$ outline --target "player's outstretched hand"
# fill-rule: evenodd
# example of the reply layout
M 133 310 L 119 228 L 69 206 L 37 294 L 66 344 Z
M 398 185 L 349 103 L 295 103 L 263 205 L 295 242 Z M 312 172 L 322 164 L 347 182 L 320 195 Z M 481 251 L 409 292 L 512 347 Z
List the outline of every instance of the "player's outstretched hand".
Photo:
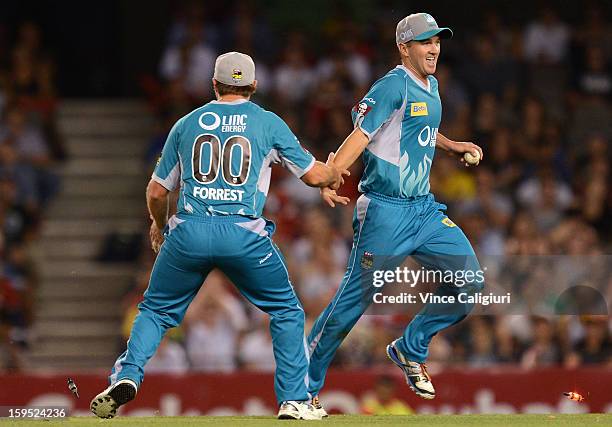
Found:
M 475 144 L 471 142 L 455 142 L 452 147 L 453 153 L 457 155 L 462 163 L 467 167 L 471 166 L 464 157 L 464 153 L 469 153 L 473 156 L 478 158 L 479 161 L 482 161 L 483 157 L 483 152 L 482 148 Z
M 334 162 L 335 155 L 333 152 L 329 154 L 326 165 L 332 169 L 334 174 L 334 183 L 330 184 L 331 189 L 335 190 L 339 189 L 344 182 L 343 175 L 350 176 L 350 172 L 346 169 L 338 169 Z
M 343 205 L 347 205 L 350 201 L 349 197 L 341 196 L 337 195 L 336 190 L 332 189 L 328 187 L 325 187 L 320 189 L 322 199 L 331 207 L 334 208 L 336 203 Z
M 155 222 L 156 221 L 153 221 L 150 228 L 150 234 L 149 232 L 151 242 L 151 246 L 154 252 L 157 253 L 159 252 L 161 246 L 164 241 L 164 237 L 162 233 L 157 226 Z

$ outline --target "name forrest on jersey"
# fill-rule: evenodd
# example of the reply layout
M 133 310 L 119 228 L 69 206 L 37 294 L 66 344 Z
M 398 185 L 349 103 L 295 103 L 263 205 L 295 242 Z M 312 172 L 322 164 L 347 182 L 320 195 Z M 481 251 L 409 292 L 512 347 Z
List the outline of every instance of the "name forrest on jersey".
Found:
M 225 189 L 221 189 L 202 187 L 193 187 L 193 197 L 198 197 L 202 199 L 212 200 L 227 201 L 242 201 L 244 192 L 243 190 Z

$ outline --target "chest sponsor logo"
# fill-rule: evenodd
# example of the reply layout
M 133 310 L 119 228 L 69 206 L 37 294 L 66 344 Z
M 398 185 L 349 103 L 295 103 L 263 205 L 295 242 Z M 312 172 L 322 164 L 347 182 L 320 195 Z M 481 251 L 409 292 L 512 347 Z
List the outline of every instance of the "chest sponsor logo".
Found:
M 420 146 L 425 147 L 428 145 L 435 148 L 436 143 L 438 128 L 433 128 L 429 126 L 425 126 L 420 132 L 418 136 L 418 141 Z
M 410 106 L 410 116 L 414 117 L 415 116 L 427 116 L 428 114 L 427 103 L 425 102 L 419 102 L 415 103 L 411 103 Z

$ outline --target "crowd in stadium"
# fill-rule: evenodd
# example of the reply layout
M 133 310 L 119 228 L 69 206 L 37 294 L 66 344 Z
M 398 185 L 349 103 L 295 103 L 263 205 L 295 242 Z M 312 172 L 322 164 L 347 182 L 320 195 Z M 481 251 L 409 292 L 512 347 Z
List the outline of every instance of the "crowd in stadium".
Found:
M 480 27 L 442 43 L 442 54 L 437 73 L 444 110 L 441 132 L 454 139 L 474 142 L 484 147 L 485 159 L 478 168 L 468 169 L 444 153 L 437 153 L 431 176 L 432 192 L 449 207 L 448 214 L 465 231 L 481 257 L 487 255 L 495 260 L 558 254 L 600 258 L 610 251 L 612 199 L 609 189 L 612 127 L 612 75 L 610 71 L 612 31 L 605 26 L 605 16 L 597 9 L 588 9 L 577 28 L 564 23 L 553 9 L 543 9 L 535 19 L 520 27 L 508 27 L 497 13 L 484 13 Z M 160 52 L 159 78 L 163 89 L 149 96 L 159 115 L 159 135 L 152 141 L 149 161 L 159 154 L 169 127 L 179 117 L 214 97 L 210 81 L 216 55 L 232 49 L 249 53 L 256 60 L 258 87 L 254 100 L 280 115 L 312 153 L 324 160 L 352 130 L 350 111 L 375 79 L 399 63 L 394 41 L 395 18 L 381 15 L 369 29 L 337 16 L 326 21 L 316 45 L 309 33 L 293 30 L 280 38 L 267 23 L 265 15 L 241 5 L 228 21 L 218 26 L 201 5 L 187 5 L 170 24 L 166 45 Z M 523 367 L 612 363 L 609 318 L 586 309 L 583 316 L 554 316 L 534 308 L 517 315 L 473 316 L 433 340 L 429 364 L 447 366 L 459 364 L 481 367 L 497 363 L 520 363 Z M 344 273 L 352 239 L 352 206 L 332 209 L 322 205 L 318 193 L 279 168 L 274 172 L 265 214 L 279 225 L 275 238 L 286 257 L 293 282 L 307 313 L 308 328 L 335 294 Z M 170 337 L 150 365 L 151 370 L 176 369 L 180 370 L 229 371 L 240 368 L 269 369 L 274 365 L 266 319 L 247 305 L 221 274 L 211 275 L 189 311 L 181 331 Z M 340 367 L 360 367 L 385 362 L 384 346 L 401 333 L 410 316 L 366 315 L 343 344 L 333 364 Z M 596 274 L 592 271 L 577 272 L 570 285 L 592 285 L 608 298 L 612 298 L 612 281 L 608 269 Z M 360 169 L 357 165 L 341 192 L 356 200 Z M 522 279 L 544 289 L 555 276 L 545 271 Z M 143 262 L 143 272 L 149 269 L 151 256 Z M 526 291 L 523 284 L 512 291 Z M 146 273 L 140 287 L 146 286 Z
M 13 35 L 0 30 L 0 136 L 0 367 L 15 368 L 19 365 L 19 353 L 27 346 L 29 329 L 33 320 L 33 301 L 37 283 L 36 266 L 36 242 L 45 208 L 58 189 L 59 181 L 52 169 L 54 164 L 63 160 L 65 153 L 55 127 L 55 116 L 57 97 L 54 81 L 54 59 L 47 51 L 39 27 L 31 22 L 23 22 Z

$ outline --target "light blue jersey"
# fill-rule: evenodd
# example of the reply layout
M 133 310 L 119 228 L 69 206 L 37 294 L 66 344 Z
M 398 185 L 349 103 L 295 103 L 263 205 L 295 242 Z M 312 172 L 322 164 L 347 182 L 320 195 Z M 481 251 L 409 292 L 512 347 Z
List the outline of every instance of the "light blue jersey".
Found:
M 440 124 L 442 111 L 437 80 L 432 76 L 428 76 L 428 86 L 417 80 L 404 66 L 399 65 L 377 81 L 366 95 L 353 109 L 353 121 L 368 137 L 370 141 L 363 155 L 365 169 L 358 189 L 363 193 L 373 192 L 392 197 L 404 198 L 427 195 L 430 189 L 429 178 L 432 162 L 434 157 L 437 133 Z
M 181 186 L 177 212 L 181 214 L 210 215 L 237 214 L 252 217 L 261 217 L 269 187 L 272 163 L 280 163 L 300 179 L 314 164 L 315 158 L 300 145 L 298 140 L 283 120 L 276 115 L 247 100 L 239 100 L 232 102 L 213 101 L 193 111 L 177 121 L 170 132 L 152 179 L 171 191 Z

